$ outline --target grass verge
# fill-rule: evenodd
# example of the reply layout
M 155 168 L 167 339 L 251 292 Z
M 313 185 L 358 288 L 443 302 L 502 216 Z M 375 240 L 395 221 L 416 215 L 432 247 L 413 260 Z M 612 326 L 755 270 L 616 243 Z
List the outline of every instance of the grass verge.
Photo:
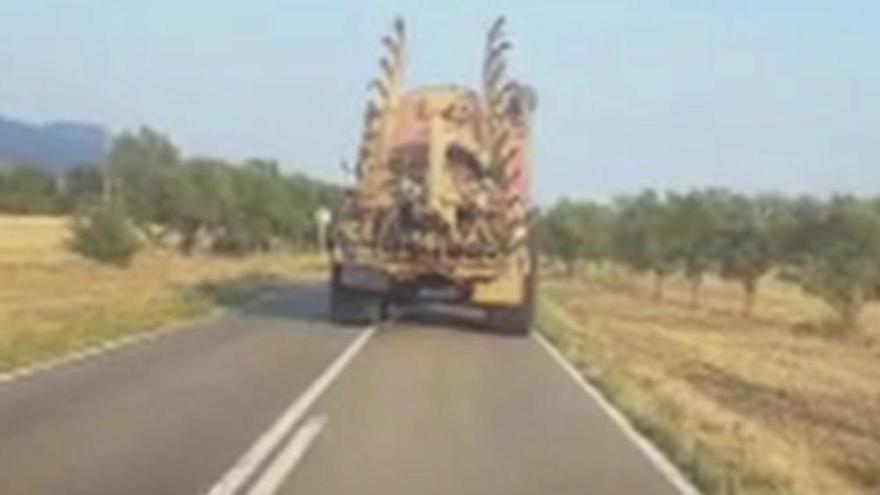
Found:
M 321 256 L 276 253 L 237 258 L 223 258 L 205 255 L 185 257 L 169 250 L 151 250 L 138 255 L 130 267 L 122 269 L 98 265 L 72 255 L 64 246 L 67 232 L 66 219 L 51 217 L 0 217 L 0 372 L 30 365 L 125 336 L 182 322 L 205 314 L 220 307 L 238 304 L 267 288 L 294 277 L 323 270 L 325 263 Z
M 596 386 L 706 494 L 842 495 L 880 493 L 880 357 L 874 336 L 828 338 L 799 331 L 804 316 L 821 317 L 823 308 L 782 286 L 768 284 L 756 317 L 745 318 L 738 315 L 739 294 L 735 287 L 713 286 L 707 292 L 706 307 L 694 310 L 687 307 L 686 287 L 671 290 L 668 301 L 655 301 L 648 296 L 651 289 L 633 278 L 605 276 L 574 280 L 552 278 L 544 282 L 538 316 L 541 329 L 548 339 Z

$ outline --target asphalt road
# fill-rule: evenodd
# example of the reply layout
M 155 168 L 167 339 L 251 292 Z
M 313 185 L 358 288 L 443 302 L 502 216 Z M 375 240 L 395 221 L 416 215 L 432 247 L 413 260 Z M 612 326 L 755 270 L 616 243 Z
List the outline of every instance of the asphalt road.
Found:
M 337 327 L 325 322 L 324 288 L 315 284 L 291 287 L 237 312 L 179 331 L 0 385 L 0 493 L 5 495 L 76 494 L 372 494 L 522 494 L 661 495 L 681 493 L 657 466 L 536 340 L 483 333 L 463 319 L 421 312 L 375 330 Z

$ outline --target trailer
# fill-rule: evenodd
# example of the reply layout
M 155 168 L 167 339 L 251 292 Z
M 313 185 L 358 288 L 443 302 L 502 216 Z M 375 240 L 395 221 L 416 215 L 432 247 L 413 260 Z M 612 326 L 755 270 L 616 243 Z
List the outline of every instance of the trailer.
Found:
M 367 105 L 359 152 L 352 171 L 355 181 L 336 211 L 329 236 L 332 272 L 330 283 L 330 317 L 341 322 L 375 321 L 387 316 L 389 306 L 427 300 L 481 307 L 493 328 L 526 335 L 531 327 L 537 278 L 535 245 L 530 224 L 531 124 L 537 101 L 533 89 L 507 76 L 506 55 L 512 45 L 504 39 L 502 17 L 493 24 L 486 37 L 485 56 L 481 70 L 482 86 L 479 91 L 456 85 L 425 86 L 407 90 L 404 86 L 408 42 L 403 21 L 395 21 L 392 34 L 381 39 L 387 53 L 380 61 L 381 76 L 370 83 L 372 95 Z

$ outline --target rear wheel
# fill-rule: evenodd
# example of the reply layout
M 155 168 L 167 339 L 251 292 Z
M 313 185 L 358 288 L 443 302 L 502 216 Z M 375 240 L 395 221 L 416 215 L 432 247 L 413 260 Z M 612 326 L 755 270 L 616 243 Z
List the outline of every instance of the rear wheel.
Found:
M 488 318 L 490 326 L 497 331 L 514 335 L 526 336 L 530 334 L 534 319 L 536 295 L 537 291 L 537 269 L 536 248 L 529 246 L 530 269 L 523 279 L 523 300 L 519 305 L 507 307 L 495 307 L 487 308 Z
M 531 307 L 524 305 L 509 307 L 497 307 L 487 308 L 490 327 L 499 332 L 514 335 L 526 336 L 530 333 L 533 319 Z
M 387 315 L 387 305 L 382 295 L 341 285 L 340 266 L 333 266 L 330 287 L 330 318 L 336 322 L 346 324 L 367 324 L 379 321 Z

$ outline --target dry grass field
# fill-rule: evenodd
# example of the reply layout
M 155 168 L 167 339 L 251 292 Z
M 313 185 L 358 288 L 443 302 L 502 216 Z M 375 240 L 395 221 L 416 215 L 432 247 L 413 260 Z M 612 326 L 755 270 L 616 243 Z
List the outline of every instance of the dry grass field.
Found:
M 737 286 L 715 281 L 707 284 L 701 309 L 689 308 L 687 290 L 682 282 L 671 283 L 665 301 L 653 301 L 649 282 L 629 275 L 604 273 L 571 280 L 550 277 L 542 286 L 541 324 L 544 331 L 582 371 L 630 416 L 636 426 L 654 440 L 708 494 L 764 494 L 821 495 L 880 494 L 880 308 L 870 306 L 864 315 L 865 329 L 861 334 L 838 335 L 820 323 L 831 315 L 822 302 L 801 294 L 797 288 L 771 280 L 764 281 L 753 318 L 740 316 L 741 296 Z
M 34 217 L 0 216 L 0 370 L 7 370 L 131 333 L 144 331 L 203 314 L 221 305 L 242 300 L 278 278 L 320 269 L 322 264 L 320 257 L 276 254 L 238 258 L 221 258 L 202 255 L 186 258 L 169 251 L 152 250 L 140 253 L 130 267 L 124 269 L 102 266 L 78 257 L 67 250 L 67 219 L 58 217 Z

